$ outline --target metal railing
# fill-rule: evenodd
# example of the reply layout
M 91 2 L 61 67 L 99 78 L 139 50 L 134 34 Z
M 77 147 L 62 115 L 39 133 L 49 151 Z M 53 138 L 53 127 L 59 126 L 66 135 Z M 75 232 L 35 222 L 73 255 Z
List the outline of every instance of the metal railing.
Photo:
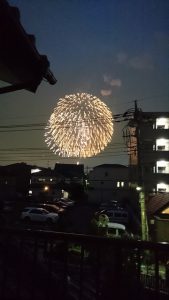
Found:
M 129 240 L 112 239 L 103 237 L 38 230 L 19 230 L 5 229 L 0 231 L 0 299 L 5 300 L 24 299 L 22 300 L 32 299 L 41 300 L 67 299 L 84 300 L 91 299 L 95 300 L 100 299 L 135 299 L 164 299 L 169 296 L 169 272 L 166 265 L 169 260 L 169 244 L 165 243 L 157 243 Z

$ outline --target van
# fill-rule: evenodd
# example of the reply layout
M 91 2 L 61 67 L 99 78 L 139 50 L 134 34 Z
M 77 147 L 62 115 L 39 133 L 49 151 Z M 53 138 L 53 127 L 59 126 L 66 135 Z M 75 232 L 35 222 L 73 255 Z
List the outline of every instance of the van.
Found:
M 122 224 L 120 223 L 125 224 L 129 223 L 128 222 L 128 212 L 124 210 L 120 210 L 121 209 L 117 210 L 112 210 L 106 211 L 106 215 L 109 217 L 109 221 L 112 222 L 116 222 Z
M 109 222 L 108 225 L 108 237 L 115 237 L 119 238 L 123 236 L 126 232 L 126 228 L 125 225 L 118 223 Z

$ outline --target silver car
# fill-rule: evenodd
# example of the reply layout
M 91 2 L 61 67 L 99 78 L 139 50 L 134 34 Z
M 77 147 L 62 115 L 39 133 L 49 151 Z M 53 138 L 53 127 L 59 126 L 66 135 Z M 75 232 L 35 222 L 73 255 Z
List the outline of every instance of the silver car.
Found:
M 44 222 L 52 224 L 52 223 L 56 223 L 58 221 L 59 215 L 57 213 L 53 213 L 46 210 L 46 209 L 34 207 L 27 207 L 25 208 L 24 208 L 21 214 L 21 220 L 22 220 L 26 222 L 33 221 L 40 222 Z

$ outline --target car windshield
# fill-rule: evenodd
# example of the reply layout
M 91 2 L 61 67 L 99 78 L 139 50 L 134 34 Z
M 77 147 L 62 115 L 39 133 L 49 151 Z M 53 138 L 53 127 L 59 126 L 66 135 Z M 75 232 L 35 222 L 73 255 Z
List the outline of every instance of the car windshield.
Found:
M 43 209 L 41 210 L 43 214 L 48 214 L 50 212 L 45 209 Z

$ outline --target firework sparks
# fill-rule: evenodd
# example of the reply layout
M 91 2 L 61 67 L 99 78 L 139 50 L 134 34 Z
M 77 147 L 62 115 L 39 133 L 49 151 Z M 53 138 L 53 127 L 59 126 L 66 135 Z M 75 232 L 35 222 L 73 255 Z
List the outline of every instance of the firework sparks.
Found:
M 45 140 L 48 146 L 55 154 L 57 153 L 63 157 L 80 157 L 82 158 L 94 156 L 101 152 L 110 142 L 113 134 L 113 120 L 112 113 L 105 103 L 96 97 L 86 93 L 76 93 L 78 94 L 67 95 L 63 98 L 60 98 L 51 116 L 45 129 Z

